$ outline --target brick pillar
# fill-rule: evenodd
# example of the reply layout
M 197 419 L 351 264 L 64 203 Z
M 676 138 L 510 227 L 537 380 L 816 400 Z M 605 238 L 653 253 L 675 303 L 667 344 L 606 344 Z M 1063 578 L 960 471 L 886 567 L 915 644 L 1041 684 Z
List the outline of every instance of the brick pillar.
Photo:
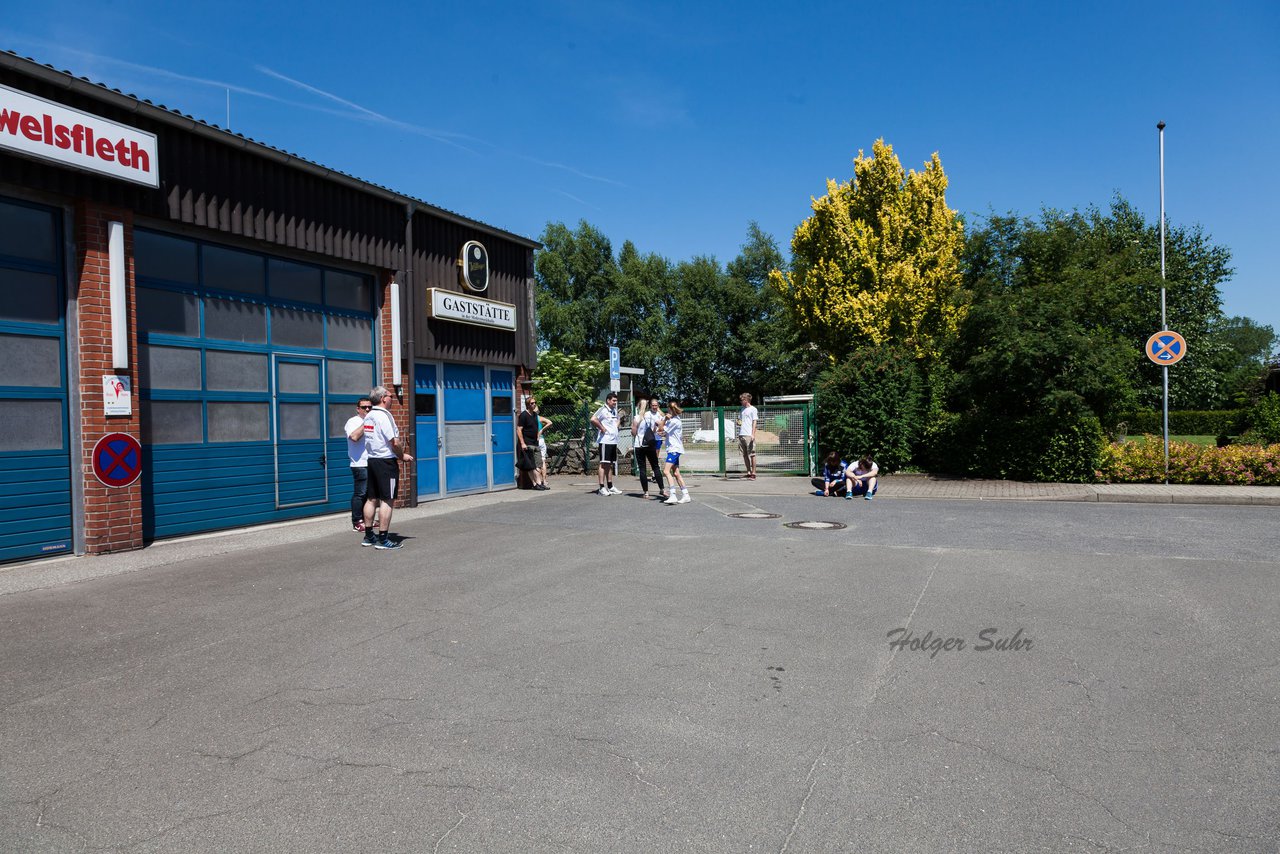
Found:
M 387 388 L 393 394 L 381 404 L 390 411 L 399 430 L 402 446 L 415 457 L 414 461 L 400 464 L 400 476 L 395 507 L 409 507 L 416 495 L 416 440 L 413 415 L 407 408 L 408 397 L 404 387 L 413 382 L 413 355 L 406 352 L 401 353 L 403 369 L 401 393 L 397 395 L 393 382 L 392 328 L 390 302 L 393 273 L 385 272 L 380 283 L 381 290 L 380 345 L 378 384 Z M 411 323 L 412 319 L 401 316 L 406 323 Z M 402 336 L 402 344 L 408 336 Z
M 76 207 L 75 224 L 77 253 L 75 270 L 78 280 L 79 410 L 82 444 L 79 462 L 83 473 L 85 521 L 84 528 L 86 551 L 95 555 L 143 547 L 142 514 L 142 478 L 127 487 L 114 488 L 103 485 L 92 472 L 92 450 L 101 437 L 110 433 L 127 433 L 140 441 L 140 404 L 137 379 L 137 349 L 132 228 L 132 212 L 83 202 Z M 108 222 L 121 221 L 125 226 L 129 368 L 119 372 L 112 367 Z M 103 376 L 127 376 L 131 382 L 133 410 L 130 416 L 109 416 L 104 415 Z

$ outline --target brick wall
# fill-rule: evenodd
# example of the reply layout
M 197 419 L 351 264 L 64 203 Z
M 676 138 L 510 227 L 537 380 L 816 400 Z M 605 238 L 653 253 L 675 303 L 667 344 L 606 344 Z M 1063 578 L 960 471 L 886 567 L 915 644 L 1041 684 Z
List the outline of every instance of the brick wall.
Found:
M 78 281 L 79 405 L 73 400 L 71 417 L 80 417 L 81 447 L 77 463 L 83 472 L 86 552 L 96 554 L 142 548 L 141 479 L 126 487 L 114 488 L 103 485 L 92 472 L 92 448 L 106 433 L 126 433 L 140 440 L 140 402 L 138 398 L 134 271 L 132 257 L 132 212 L 83 202 L 75 208 L 75 237 L 77 249 L 73 274 Z M 125 234 L 128 319 L 129 370 L 117 371 L 112 367 L 108 243 L 108 222 L 124 222 Z M 128 376 L 133 394 L 133 413 L 128 416 L 105 416 L 102 377 L 111 375 Z
M 393 363 L 391 309 L 391 284 L 395 276 L 387 271 L 379 284 L 382 290 L 379 304 L 383 306 L 379 323 L 380 351 L 378 361 L 378 384 L 386 387 L 393 395 L 382 403 L 391 413 L 399 430 L 402 446 L 416 458 L 416 437 L 414 433 L 414 420 L 407 408 L 408 398 L 404 388 L 413 381 L 411 360 L 404 358 L 407 354 L 402 352 L 402 384 L 399 395 L 393 385 Z M 400 464 L 400 474 L 395 507 L 411 506 L 417 493 L 416 480 L 416 461 Z

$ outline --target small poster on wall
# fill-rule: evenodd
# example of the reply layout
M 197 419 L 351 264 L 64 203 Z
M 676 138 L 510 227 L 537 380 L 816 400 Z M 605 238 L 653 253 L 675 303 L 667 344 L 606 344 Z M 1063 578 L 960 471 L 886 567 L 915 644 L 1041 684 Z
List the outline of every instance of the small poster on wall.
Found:
M 132 414 L 130 378 L 126 376 L 108 375 L 103 377 L 103 387 L 105 410 L 107 416 Z

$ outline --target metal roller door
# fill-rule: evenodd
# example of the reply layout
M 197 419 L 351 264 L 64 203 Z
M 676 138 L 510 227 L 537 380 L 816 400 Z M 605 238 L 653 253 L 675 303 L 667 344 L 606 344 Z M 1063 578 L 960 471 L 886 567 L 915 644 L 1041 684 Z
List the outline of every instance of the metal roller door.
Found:
M 72 544 L 72 503 L 66 355 L 66 307 L 60 214 L 52 209 L 0 198 L 0 420 L 7 426 L 0 434 L 0 561 L 70 552 Z
M 367 394 L 373 380 L 373 278 L 140 229 L 135 231 L 140 388 L 144 458 L 144 537 L 151 539 L 349 509 L 351 483 L 342 428 L 360 396 Z

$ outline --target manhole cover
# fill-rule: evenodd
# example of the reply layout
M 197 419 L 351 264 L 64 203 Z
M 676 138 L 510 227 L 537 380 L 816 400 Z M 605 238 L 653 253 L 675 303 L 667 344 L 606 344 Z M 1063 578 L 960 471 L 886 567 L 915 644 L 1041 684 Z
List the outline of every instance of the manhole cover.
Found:
M 837 522 L 821 521 L 801 521 L 799 522 L 784 523 L 784 527 L 805 530 L 837 530 L 846 528 L 845 524 Z
M 780 518 L 780 514 L 767 513 L 763 512 L 743 512 L 728 514 L 730 518 L 735 518 L 759 520 Z

